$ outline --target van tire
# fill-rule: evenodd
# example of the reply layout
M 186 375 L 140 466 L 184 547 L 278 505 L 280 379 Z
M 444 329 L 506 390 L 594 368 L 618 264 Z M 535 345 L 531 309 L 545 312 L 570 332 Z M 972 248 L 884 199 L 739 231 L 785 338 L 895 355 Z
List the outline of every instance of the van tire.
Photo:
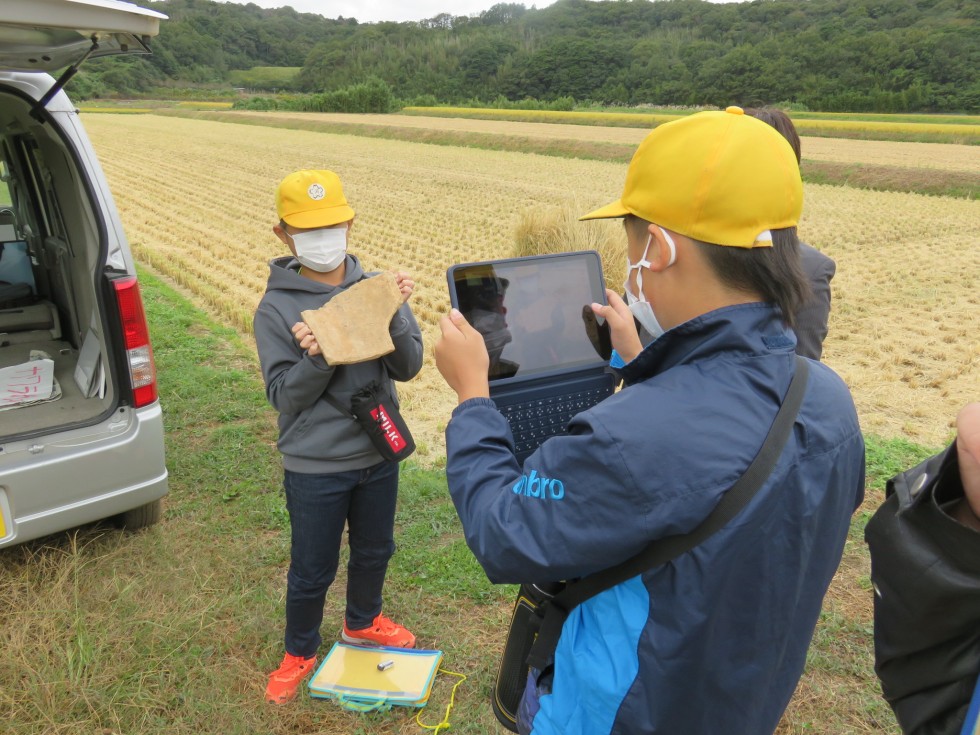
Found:
M 116 526 L 127 531 L 135 531 L 156 524 L 162 518 L 162 499 L 158 499 L 154 501 L 122 513 L 118 515 L 113 519 Z

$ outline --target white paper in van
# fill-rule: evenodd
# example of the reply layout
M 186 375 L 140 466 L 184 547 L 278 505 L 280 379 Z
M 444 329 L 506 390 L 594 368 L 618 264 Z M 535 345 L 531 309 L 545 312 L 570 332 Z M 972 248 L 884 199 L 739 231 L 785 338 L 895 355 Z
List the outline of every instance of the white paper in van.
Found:
M 39 359 L 6 368 L 0 369 L 0 408 L 47 400 L 52 396 L 54 384 L 54 362 L 50 359 Z

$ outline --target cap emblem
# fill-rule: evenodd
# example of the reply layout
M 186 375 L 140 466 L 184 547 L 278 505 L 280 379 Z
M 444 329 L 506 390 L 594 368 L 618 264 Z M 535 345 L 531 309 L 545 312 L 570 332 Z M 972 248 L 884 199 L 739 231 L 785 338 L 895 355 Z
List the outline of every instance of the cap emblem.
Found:
M 326 192 L 323 186 L 317 183 L 309 185 L 308 194 L 311 199 L 315 201 L 318 201 L 324 198 Z

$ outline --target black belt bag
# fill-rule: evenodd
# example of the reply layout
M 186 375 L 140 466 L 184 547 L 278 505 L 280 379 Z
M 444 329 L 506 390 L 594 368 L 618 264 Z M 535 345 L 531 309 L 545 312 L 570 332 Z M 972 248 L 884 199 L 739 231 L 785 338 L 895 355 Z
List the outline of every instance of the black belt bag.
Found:
M 349 410 L 337 401 L 325 393 L 324 398 L 343 413 L 358 423 L 368 436 L 381 456 L 387 461 L 400 462 L 412 454 L 416 447 L 414 440 L 391 395 L 383 385 L 373 380 L 369 385 L 353 394 Z

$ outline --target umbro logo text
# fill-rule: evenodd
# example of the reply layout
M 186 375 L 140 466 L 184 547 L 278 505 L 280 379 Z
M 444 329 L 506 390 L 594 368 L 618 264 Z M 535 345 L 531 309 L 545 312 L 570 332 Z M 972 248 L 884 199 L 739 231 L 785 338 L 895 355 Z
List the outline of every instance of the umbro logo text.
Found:
M 530 475 L 523 475 L 512 489 L 515 494 L 536 498 L 558 500 L 563 499 L 565 494 L 564 483 L 560 480 L 538 476 L 536 470 L 532 470 Z

